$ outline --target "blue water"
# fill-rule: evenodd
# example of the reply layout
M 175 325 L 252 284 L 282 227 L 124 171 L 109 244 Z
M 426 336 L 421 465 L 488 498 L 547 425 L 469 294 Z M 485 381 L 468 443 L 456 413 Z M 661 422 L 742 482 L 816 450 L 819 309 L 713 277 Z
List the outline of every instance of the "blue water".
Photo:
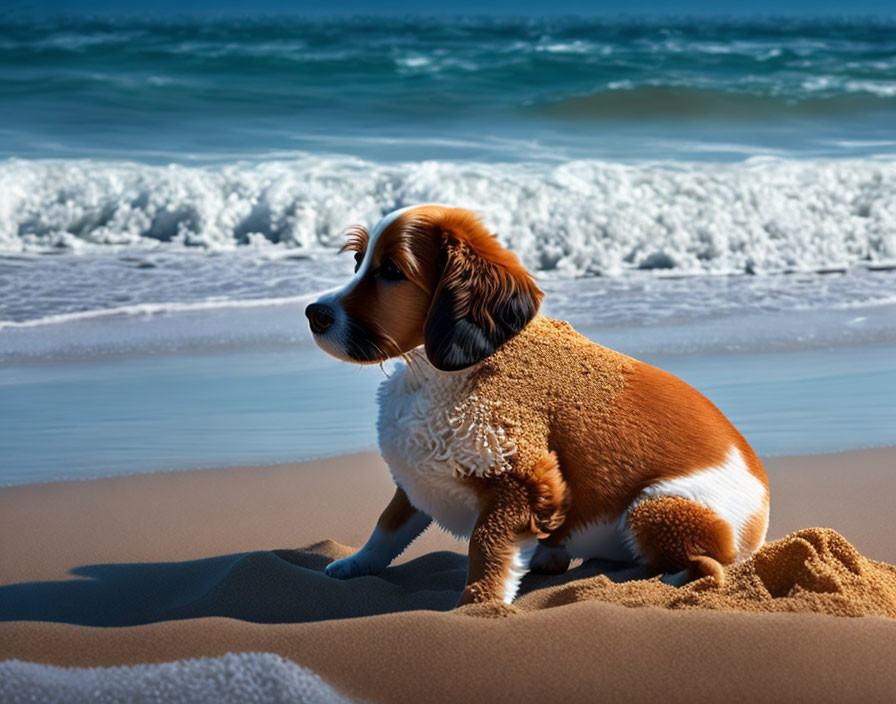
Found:
M 822 451 L 896 442 L 896 307 L 896 19 L 618 19 L 180 18 L 66 18 L 0 13 L 0 484 L 199 467 L 288 461 L 373 447 L 374 390 L 382 373 L 339 364 L 309 346 L 300 308 L 322 290 L 343 283 L 352 261 L 336 257 L 346 226 L 373 225 L 389 210 L 421 202 L 451 203 L 474 209 L 535 274 L 547 294 L 546 310 L 604 341 L 678 373 L 718 402 L 762 454 Z
M 418 202 L 446 202 L 474 209 L 530 269 L 551 277 L 620 276 L 652 270 L 687 275 L 771 274 L 896 267 L 896 19 L 785 19 L 341 18 L 62 18 L 0 15 L 0 326 L 151 304 L 158 306 L 312 295 L 342 276 L 333 258 L 349 225 L 373 226 L 384 213 Z M 879 277 L 840 298 L 840 304 L 891 297 L 890 282 Z
M 358 367 L 339 362 L 312 348 L 201 353 L 30 365 L 9 365 L 0 369 L 0 444 L 3 458 L 0 485 L 117 475 L 139 472 L 285 462 L 375 448 L 375 391 L 384 374 L 378 368 Z M 754 354 L 674 356 L 646 355 L 644 359 L 679 375 L 713 400 L 762 455 L 834 451 L 859 447 L 896 444 L 896 345 L 870 346 Z
M 0 156 L 133 158 L 155 162 L 233 159 L 303 151 L 347 153 L 380 160 L 429 159 L 565 159 L 569 157 L 735 159 L 757 153 L 847 156 L 893 150 L 896 109 L 896 21 L 868 19 L 544 19 L 302 18 L 68 19 L 0 15 Z

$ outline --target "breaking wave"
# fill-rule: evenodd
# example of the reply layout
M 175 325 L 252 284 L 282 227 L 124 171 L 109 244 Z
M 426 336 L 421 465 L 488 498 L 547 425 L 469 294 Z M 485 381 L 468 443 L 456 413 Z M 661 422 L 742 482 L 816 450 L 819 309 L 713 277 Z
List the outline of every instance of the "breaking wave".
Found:
M 621 164 L 591 160 L 571 161 L 559 165 L 449 162 L 377 163 L 352 158 L 311 156 L 294 160 L 195 167 L 86 160 L 44 161 L 11 160 L 0 164 L 0 253 L 62 252 L 95 253 L 117 247 L 172 251 L 184 247 L 212 252 L 247 249 L 313 255 L 336 249 L 348 224 L 373 224 L 387 211 L 413 203 L 442 202 L 477 209 L 491 229 L 534 270 L 569 275 L 615 275 L 631 269 L 666 269 L 685 274 L 765 273 L 896 262 L 896 160 L 828 161 L 753 159 L 737 164 Z

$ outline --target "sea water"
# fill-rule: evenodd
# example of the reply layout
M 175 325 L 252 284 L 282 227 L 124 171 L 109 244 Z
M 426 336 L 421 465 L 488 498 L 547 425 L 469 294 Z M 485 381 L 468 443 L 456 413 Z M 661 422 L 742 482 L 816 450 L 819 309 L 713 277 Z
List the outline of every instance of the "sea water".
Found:
M 351 275 L 351 260 L 335 255 L 350 224 L 373 224 L 391 209 L 433 200 L 473 208 L 538 278 L 549 314 L 570 320 L 594 339 L 667 367 L 709 394 L 764 453 L 804 452 L 894 443 L 896 274 L 896 23 L 872 19 L 304 19 L 296 18 L 65 19 L 0 14 L 0 484 L 226 464 L 287 461 L 373 446 L 373 391 L 383 372 L 340 365 L 311 346 L 301 308 Z
M 339 362 L 311 346 L 184 350 L 176 354 L 94 358 L 0 366 L 0 446 L 3 456 L 0 485 L 118 475 L 139 472 L 276 463 L 376 449 L 376 388 L 392 367 L 360 367 Z M 761 455 L 814 453 L 896 443 L 896 343 L 812 349 L 671 355 L 645 351 L 637 356 L 676 374 L 703 392 L 726 414 Z M 627 352 L 639 352 L 637 346 L 621 345 Z

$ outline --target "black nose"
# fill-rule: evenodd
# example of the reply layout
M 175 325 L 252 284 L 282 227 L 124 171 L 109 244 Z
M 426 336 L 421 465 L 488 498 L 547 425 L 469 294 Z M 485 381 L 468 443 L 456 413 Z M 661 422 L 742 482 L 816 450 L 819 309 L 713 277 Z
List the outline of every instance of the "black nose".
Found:
M 314 303 L 307 306 L 305 313 L 309 321 L 312 332 L 316 334 L 321 334 L 330 328 L 334 321 L 335 317 L 333 309 L 325 304 L 318 303 Z

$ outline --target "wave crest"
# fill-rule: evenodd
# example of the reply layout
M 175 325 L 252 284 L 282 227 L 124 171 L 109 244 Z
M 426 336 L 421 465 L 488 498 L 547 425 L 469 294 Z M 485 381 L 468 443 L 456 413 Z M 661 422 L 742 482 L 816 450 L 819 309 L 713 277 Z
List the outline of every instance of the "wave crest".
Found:
M 685 273 L 776 272 L 895 261 L 896 253 L 896 161 L 816 161 L 752 160 L 739 164 L 625 164 L 575 160 L 560 165 L 433 162 L 382 164 L 347 158 L 306 157 L 298 160 L 199 167 L 145 165 L 125 162 L 12 160 L 0 165 L 0 251 L 8 253 L 55 250 L 89 251 L 113 246 L 198 247 L 214 251 L 244 248 L 288 248 L 313 253 L 337 248 L 348 224 L 373 224 L 387 211 L 418 202 L 448 202 L 480 211 L 491 229 L 533 269 L 573 275 L 619 273 L 627 269 L 671 269 Z

